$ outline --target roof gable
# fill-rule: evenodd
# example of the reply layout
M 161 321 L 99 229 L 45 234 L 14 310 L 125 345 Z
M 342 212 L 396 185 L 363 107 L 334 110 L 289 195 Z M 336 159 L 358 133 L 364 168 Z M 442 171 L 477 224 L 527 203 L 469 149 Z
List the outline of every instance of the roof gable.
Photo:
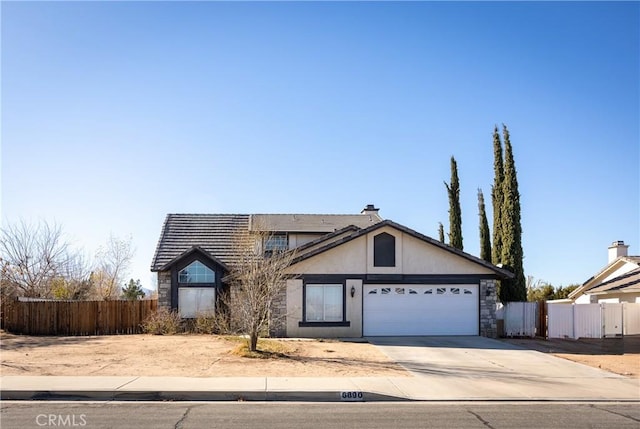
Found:
M 336 239 L 317 240 L 316 242 L 310 243 L 308 247 L 302 249 L 292 262 L 292 266 L 301 262 L 362 237 L 374 231 L 387 226 L 402 232 L 418 240 L 443 250 L 480 266 L 493 272 L 499 277 L 504 279 L 513 277 L 513 273 L 505 269 L 500 268 L 481 259 L 442 243 L 407 227 L 396 223 L 390 220 L 385 220 L 369 227 L 355 231 L 347 231 L 346 228 L 342 231 L 336 231 Z
M 588 293 L 593 294 L 599 294 L 615 292 L 615 293 L 638 292 L 640 291 L 640 267 L 627 273 L 607 281 L 596 286 L 589 290 Z
M 606 266 L 596 274 L 590 278 L 568 295 L 569 299 L 576 299 L 582 295 L 588 293 L 595 288 L 613 281 L 640 267 L 640 257 L 637 256 L 619 257 Z
M 194 254 L 199 254 L 212 261 L 223 268 L 223 269 L 228 271 L 229 267 L 223 262 L 219 259 L 212 255 L 206 250 L 199 246 L 193 246 L 193 247 L 182 253 L 171 260 L 161 267 L 160 266 L 159 271 L 164 271 L 170 269 L 173 265 L 182 260 Z

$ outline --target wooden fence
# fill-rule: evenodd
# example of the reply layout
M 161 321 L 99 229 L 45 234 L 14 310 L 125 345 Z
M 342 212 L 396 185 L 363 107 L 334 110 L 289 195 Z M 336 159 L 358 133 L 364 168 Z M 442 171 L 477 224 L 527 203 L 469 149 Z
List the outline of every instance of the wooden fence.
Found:
M 133 301 L 116 300 L 112 301 L 34 301 L 30 302 L 10 301 L 2 303 L 2 327 L 9 332 L 30 335 L 97 335 L 120 334 L 132 334 L 141 332 L 141 323 L 153 312 L 157 309 L 157 300 L 141 300 Z

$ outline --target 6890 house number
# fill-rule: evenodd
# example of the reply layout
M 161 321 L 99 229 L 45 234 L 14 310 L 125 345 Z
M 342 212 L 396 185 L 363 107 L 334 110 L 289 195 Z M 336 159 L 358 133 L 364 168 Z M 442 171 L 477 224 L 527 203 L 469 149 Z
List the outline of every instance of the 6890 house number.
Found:
M 343 401 L 362 401 L 364 400 L 364 396 L 363 392 L 359 391 L 344 391 L 340 393 L 340 399 Z

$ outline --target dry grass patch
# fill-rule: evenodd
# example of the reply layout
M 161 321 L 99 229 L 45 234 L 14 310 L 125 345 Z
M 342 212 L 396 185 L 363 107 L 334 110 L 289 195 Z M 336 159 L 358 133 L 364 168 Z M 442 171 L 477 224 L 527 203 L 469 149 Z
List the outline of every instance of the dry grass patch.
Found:
M 231 354 L 242 357 L 247 358 L 272 359 L 277 358 L 291 358 L 293 354 L 297 351 L 297 348 L 286 342 L 270 339 L 259 339 L 257 346 L 258 350 L 254 352 L 249 350 L 247 338 L 231 337 L 226 337 L 227 339 L 240 342 L 231 352 Z

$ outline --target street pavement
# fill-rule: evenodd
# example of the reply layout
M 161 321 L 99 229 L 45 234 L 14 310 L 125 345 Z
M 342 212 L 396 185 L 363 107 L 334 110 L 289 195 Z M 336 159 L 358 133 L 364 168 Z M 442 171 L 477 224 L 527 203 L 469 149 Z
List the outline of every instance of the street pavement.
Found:
M 431 428 L 510 429 L 571 428 L 638 429 L 640 422 L 640 407 L 631 403 L 473 402 L 406 402 L 334 403 L 283 402 L 115 402 L 3 401 L 0 405 L 1 428 L 72 427 L 134 429 L 146 428 L 161 429 L 221 428 L 230 429 L 261 428 L 312 428 L 335 429 L 358 428 L 376 429 L 403 428 Z
M 0 396 L 2 400 L 54 399 L 83 400 L 273 401 L 356 402 L 385 401 L 502 401 L 506 400 L 583 401 L 640 401 L 640 380 L 622 376 L 482 337 L 377 337 L 367 339 L 391 358 L 410 371 L 412 376 L 404 377 L 246 377 L 202 378 L 178 377 L 109 377 L 95 376 L 61 377 L 37 376 L 30 377 L 14 376 L 0 376 Z

